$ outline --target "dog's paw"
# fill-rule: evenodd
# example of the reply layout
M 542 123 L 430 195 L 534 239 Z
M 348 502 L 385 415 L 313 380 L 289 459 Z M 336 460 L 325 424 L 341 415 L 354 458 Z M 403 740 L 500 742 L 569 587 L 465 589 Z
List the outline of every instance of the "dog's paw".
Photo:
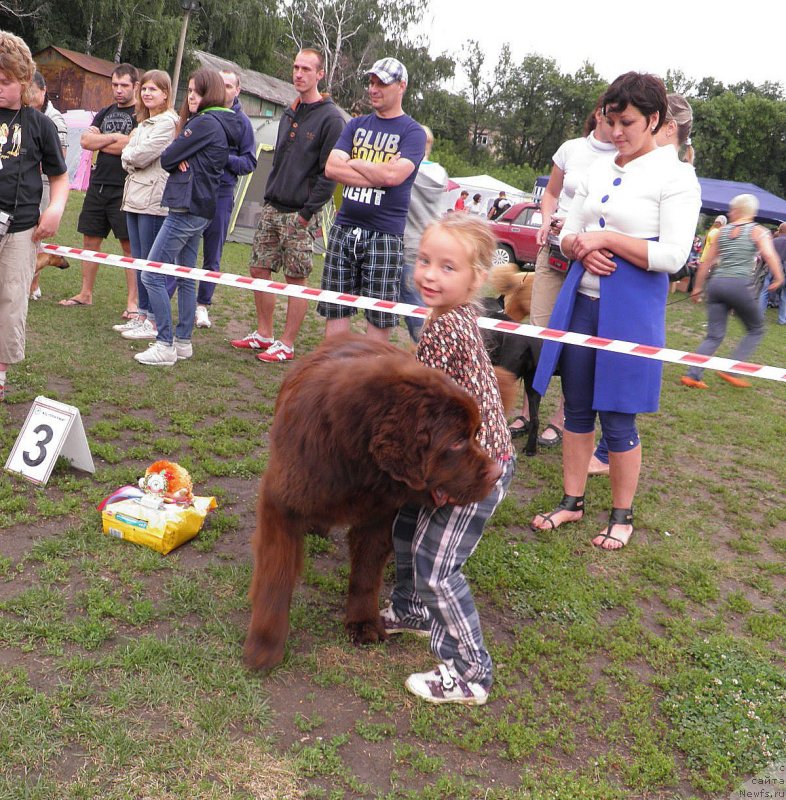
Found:
M 278 665 L 284 658 L 284 641 L 272 642 L 263 637 L 249 634 L 245 642 L 243 659 L 246 665 L 252 670 L 263 670 L 270 669 Z
M 383 641 L 388 637 L 380 620 L 362 620 L 364 621 L 346 622 L 345 627 L 351 641 L 356 644 L 361 645 L 375 644 Z

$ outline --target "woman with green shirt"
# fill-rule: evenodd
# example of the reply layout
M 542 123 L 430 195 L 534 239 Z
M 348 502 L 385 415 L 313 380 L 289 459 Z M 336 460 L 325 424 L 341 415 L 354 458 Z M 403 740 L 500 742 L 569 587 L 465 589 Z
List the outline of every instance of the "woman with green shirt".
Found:
M 753 222 L 759 207 L 758 198 L 749 194 L 741 194 L 732 199 L 729 206 L 730 224 L 722 227 L 698 269 L 695 287 L 691 296 L 693 303 L 699 303 L 710 268 L 715 265 L 706 292 L 708 321 L 706 337 L 696 350 L 698 354 L 711 356 L 716 352 L 725 337 L 729 313 L 732 309 L 746 328 L 746 334 L 730 357 L 737 361 L 747 361 L 756 349 L 764 333 L 764 320 L 756 294 L 753 278 L 756 254 L 763 258 L 770 270 L 773 279 L 768 290 L 776 291 L 784 282 L 780 259 L 774 249 L 769 231 Z M 684 386 L 703 389 L 709 388 L 701 379 L 702 369 L 694 366 L 680 379 Z M 729 373 L 719 372 L 719 376 L 737 388 L 748 388 L 750 383 Z

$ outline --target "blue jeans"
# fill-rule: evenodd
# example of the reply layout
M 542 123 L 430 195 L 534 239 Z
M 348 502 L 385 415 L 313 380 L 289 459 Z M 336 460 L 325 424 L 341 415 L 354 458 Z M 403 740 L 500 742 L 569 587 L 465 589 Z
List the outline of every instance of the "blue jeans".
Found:
M 203 233 L 203 269 L 220 273 L 221 257 L 228 231 L 234 203 L 234 186 L 222 185 L 219 189 L 214 217 L 206 227 Z M 201 281 L 198 286 L 197 304 L 208 306 L 212 304 L 212 297 L 216 287 L 216 283 Z
M 761 308 L 762 312 L 766 312 L 768 306 L 769 300 L 779 296 L 778 315 L 777 322 L 781 325 L 786 325 L 786 293 L 783 288 L 773 295 L 768 290 L 773 279 L 772 275 L 769 271 L 765 277 L 763 287 L 760 298 Z
M 209 220 L 196 215 L 171 211 L 165 219 L 148 256 L 149 260 L 176 264 L 195 268 L 201 235 Z M 147 290 L 158 331 L 156 340 L 170 347 L 173 343 L 171 301 L 166 286 L 166 275 L 145 271 L 142 275 L 142 282 Z M 180 341 L 190 341 L 193 328 L 196 308 L 196 280 L 177 277 L 176 282 L 178 293 L 178 322 L 174 335 Z
M 158 233 L 166 217 L 157 215 L 140 214 L 133 212 L 126 212 L 127 224 L 132 257 L 146 260 Z M 147 290 L 142 282 L 142 271 L 138 270 L 136 276 L 138 292 L 138 308 L 141 316 L 152 316 Z M 167 276 L 167 288 L 170 298 L 174 293 L 176 285 L 174 277 Z
M 414 266 L 405 262 L 402 269 L 399 299 L 400 302 L 419 306 L 424 306 L 424 302 L 414 283 Z M 422 319 L 407 316 L 404 318 L 411 338 L 416 344 L 419 340 L 421 331 L 424 323 Z

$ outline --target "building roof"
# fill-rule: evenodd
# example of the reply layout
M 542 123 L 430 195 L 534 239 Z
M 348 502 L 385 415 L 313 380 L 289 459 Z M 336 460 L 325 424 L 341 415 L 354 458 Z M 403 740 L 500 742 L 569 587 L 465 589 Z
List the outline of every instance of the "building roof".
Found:
M 33 56 L 34 60 L 39 55 L 49 49 L 54 50 L 67 59 L 73 62 L 86 71 L 100 75 L 110 77 L 117 65 L 113 62 L 52 45 L 39 51 Z
M 256 96 L 281 106 L 290 106 L 297 97 L 297 93 L 292 84 L 256 71 L 240 68 L 236 63 L 197 49 L 194 54 L 201 66 L 219 70 L 230 70 L 236 72 L 240 78 L 242 92 Z

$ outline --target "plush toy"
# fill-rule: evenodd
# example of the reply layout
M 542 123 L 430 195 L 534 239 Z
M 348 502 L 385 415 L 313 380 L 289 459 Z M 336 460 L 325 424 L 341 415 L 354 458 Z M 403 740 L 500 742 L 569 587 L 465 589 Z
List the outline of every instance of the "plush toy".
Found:
M 140 479 L 139 486 L 145 494 L 156 500 L 183 505 L 189 505 L 193 499 L 191 478 L 188 472 L 176 463 L 162 460 L 154 463 L 147 469 L 144 477 Z
M 532 288 L 534 280 L 534 272 L 523 272 L 514 264 L 495 266 L 490 273 L 490 281 L 496 292 L 504 296 L 504 311 L 506 315 L 516 322 L 521 322 L 528 318 L 530 312 Z

